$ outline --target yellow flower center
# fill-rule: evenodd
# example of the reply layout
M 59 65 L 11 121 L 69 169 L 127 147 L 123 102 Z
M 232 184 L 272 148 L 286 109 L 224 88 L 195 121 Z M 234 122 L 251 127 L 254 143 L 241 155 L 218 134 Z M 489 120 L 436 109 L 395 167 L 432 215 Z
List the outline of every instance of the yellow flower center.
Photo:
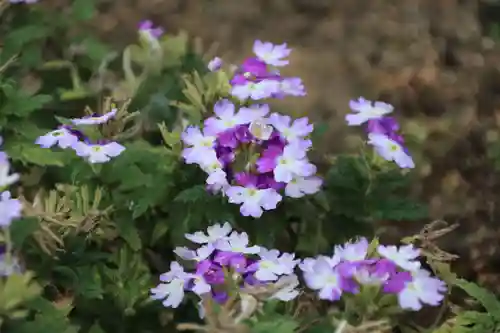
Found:
M 399 146 L 395 144 L 390 144 L 389 149 L 391 152 L 395 152 L 399 150 Z

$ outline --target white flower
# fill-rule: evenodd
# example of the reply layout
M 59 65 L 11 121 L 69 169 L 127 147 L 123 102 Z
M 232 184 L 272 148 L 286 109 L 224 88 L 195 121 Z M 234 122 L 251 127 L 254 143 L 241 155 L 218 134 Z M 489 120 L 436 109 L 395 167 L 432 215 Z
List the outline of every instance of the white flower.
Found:
M 171 281 L 166 283 L 161 283 L 156 287 L 151 289 L 152 298 L 158 300 L 163 300 L 162 304 L 166 307 L 178 308 L 184 297 L 184 288 L 185 280 L 179 278 L 175 278 Z
M 437 278 L 431 277 L 429 272 L 423 269 L 420 269 L 412 273 L 412 281 L 406 283 L 404 289 L 398 293 L 398 302 L 402 309 L 410 309 L 416 311 L 420 310 L 422 308 L 422 304 L 427 304 L 433 306 L 438 306 L 444 297 L 442 293 L 446 292 L 447 288 L 445 283 Z
M 360 98 L 356 101 L 350 101 L 349 106 L 355 113 L 346 115 L 346 120 L 349 126 L 353 126 L 360 125 L 366 122 L 371 119 L 377 119 L 382 117 L 387 114 L 391 113 L 394 109 L 392 105 L 386 103 L 380 102 L 372 102 L 363 98 Z
M 229 234 L 232 230 L 231 226 L 227 221 L 223 224 L 216 224 L 207 228 L 206 234 L 200 231 L 196 232 L 193 234 L 185 234 L 186 238 L 191 241 L 198 244 L 214 243 L 221 239 L 225 239 Z
M 280 194 L 273 189 L 259 189 L 252 187 L 232 186 L 227 189 L 225 193 L 227 195 L 229 203 L 242 204 L 240 211 L 243 216 L 251 216 L 257 218 L 263 215 L 263 210 L 270 210 L 275 209 L 282 198 Z
M 388 161 L 394 161 L 399 167 L 404 168 L 414 168 L 415 166 L 414 162 L 411 156 L 407 154 L 405 150 L 402 145 L 386 136 L 387 135 L 380 134 L 370 133 L 368 143 L 374 146 L 375 151 L 383 158 Z
M 278 299 L 282 301 L 289 301 L 297 297 L 301 293 L 297 289 L 299 282 L 297 277 L 294 273 L 293 275 L 285 276 L 281 277 L 277 282 L 278 285 L 282 281 L 286 281 L 285 286 L 272 295 L 271 295 L 270 299 Z
M 0 188 L 8 187 L 18 181 L 20 176 L 18 173 L 9 174 L 10 172 L 10 164 L 9 162 L 6 158 L 5 161 L 0 161 Z
M 341 276 L 337 271 L 325 257 L 319 257 L 311 267 L 310 263 L 304 268 L 308 269 L 304 273 L 304 278 L 307 286 L 312 289 L 319 291 L 318 298 L 332 301 L 340 299 L 342 293 Z
M 288 274 L 292 273 L 294 268 L 299 260 L 294 260 L 294 255 L 285 253 L 280 257 L 280 252 L 274 249 L 272 250 L 268 250 L 264 248 L 261 248 L 259 253 L 260 259 L 256 264 L 252 265 L 256 268 L 255 275 L 256 278 L 261 281 L 276 281 L 280 275 Z
M 230 236 L 225 239 L 220 239 L 215 243 L 215 248 L 221 251 L 233 252 L 237 253 L 250 254 L 256 254 L 260 252 L 260 246 L 248 246 L 249 244 L 248 234 L 244 232 L 240 233 L 233 231 Z
M 307 117 L 296 119 L 292 122 L 291 116 L 281 115 L 277 113 L 272 113 L 269 118 L 269 122 L 280 132 L 281 136 L 289 142 L 293 142 L 297 140 L 301 140 L 305 137 L 309 135 L 313 130 L 313 125 L 308 123 L 310 122 Z
M 103 115 L 99 116 L 90 116 L 77 119 L 72 119 L 72 123 L 77 126 L 82 125 L 93 125 L 102 124 L 107 122 L 116 115 L 117 111 L 116 107 L 109 112 Z
M 115 157 L 121 154 L 126 148 L 116 142 L 111 142 L 103 145 L 97 144 L 87 144 L 83 142 L 77 142 L 73 147 L 73 148 L 78 156 L 84 157 L 91 163 L 104 163 L 110 161 L 112 157 Z
M 207 244 L 209 245 L 202 246 L 196 250 L 194 251 L 189 249 L 185 247 L 176 247 L 174 251 L 175 255 L 176 254 L 183 259 L 188 260 L 192 260 L 201 261 L 206 259 L 212 254 L 215 249 L 213 245 L 211 244 Z
M 189 164 L 195 163 L 198 164 L 202 162 L 207 160 L 207 156 L 208 152 L 213 152 L 214 155 L 215 153 L 213 148 L 215 143 L 216 137 L 209 135 L 205 135 L 201 132 L 199 128 L 192 126 L 188 126 L 182 134 L 181 137 L 184 143 L 190 147 L 184 149 L 182 153 L 186 163 Z
M 74 146 L 78 142 L 78 138 L 65 128 L 61 128 L 50 132 L 42 136 L 38 137 L 35 143 L 39 145 L 43 148 L 49 148 L 57 144 L 61 148 L 65 149 Z
M 298 177 L 305 177 L 312 176 L 316 171 L 316 167 L 307 160 L 306 155 L 306 151 L 299 144 L 289 144 L 284 148 L 282 156 L 277 158 L 277 164 L 274 170 L 274 179 L 278 182 L 283 182 L 287 183 Z
M 420 256 L 420 251 L 414 248 L 412 244 L 401 246 L 398 250 L 397 246 L 392 245 L 386 246 L 382 245 L 378 246 L 378 253 L 383 257 L 392 261 L 397 265 L 402 268 L 409 271 L 414 271 L 419 269 L 421 265 L 419 261 L 414 261 Z
M 186 273 L 180 265 L 176 262 L 172 262 L 170 266 L 170 271 L 161 275 L 160 277 L 161 283 L 156 287 L 151 289 L 152 296 L 151 297 L 156 300 L 163 300 L 162 304 L 166 307 L 178 308 L 184 297 L 184 288 L 186 281 L 192 277 L 191 274 Z
M 323 182 L 320 178 L 312 176 L 313 177 L 299 177 L 295 176 L 290 182 L 288 182 L 285 188 L 285 193 L 288 197 L 297 198 L 304 197 L 302 196 L 313 194 L 318 192 Z

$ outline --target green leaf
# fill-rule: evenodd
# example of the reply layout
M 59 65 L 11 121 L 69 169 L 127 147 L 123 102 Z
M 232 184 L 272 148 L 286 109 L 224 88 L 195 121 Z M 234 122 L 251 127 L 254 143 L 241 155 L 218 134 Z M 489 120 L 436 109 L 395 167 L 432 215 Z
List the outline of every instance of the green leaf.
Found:
M 34 143 L 26 144 L 28 143 L 22 143 L 16 142 L 15 146 L 13 142 L 8 142 L 5 147 L 6 151 L 13 160 L 18 160 L 27 163 L 32 163 L 41 166 L 59 166 L 61 167 L 65 165 L 66 158 L 65 157 L 65 152 L 53 151 L 36 146 Z
M 201 185 L 197 185 L 182 191 L 175 197 L 174 201 L 186 203 L 191 203 L 202 200 L 202 199 L 207 197 L 206 190 L 205 186 Z
M 21 248 L 25 240 L 36 231 L 39 229 L 40 225 L 38 219 L 33 217 L 26 217 L 19 220 L 13 222 L 10 227 L 11 237 L 14 244 L 16 248 Z
M 274 320 L 264 321 L 259 321 L 253 325 L 252 329 L 252 333 L 287 333 L 294 332 L 299 326 L 297 322 L 292 318 L 283 317 L 279 318 L 279 317 Z
M 477 300 L 486 310 L 490 314 L 498 321 L 500 321 L 500 302 L 493 293 L 484 288 L 481 287 L 474 283 L 462 279 L 458 279 L 455 281 L 455 285 L 463 290 L 470 296 Z
M 96 10 L 95 5 L 95 0 L 74 0 L 74 1 L 71 7 L 72 13 L 72 17 L 73 17 L 77 20 L 83 21 L 91 19 L 95 14 Z
M 161 239 L 168 231 L 169 229 L 169 225 L 166 220 L 160 220 L 155 224 L 151 237 L 150 244 L 151 246 L 155 245 L 157 241 Z
M 121 237 L 125 240 L 132 250 L 137 251 L 141 249 L 142 245 L 141 240 L 133 219 L 123 218 L 117 220 L 116 223 L 120 237 Z
M 99 62 L 103 60 L 110 52 L 110 50 L 107 45 L 92 37 L 88 37 L 82 42 L 82 46 L 84 47 L 86 55 L 91 59 L 94 61 Z

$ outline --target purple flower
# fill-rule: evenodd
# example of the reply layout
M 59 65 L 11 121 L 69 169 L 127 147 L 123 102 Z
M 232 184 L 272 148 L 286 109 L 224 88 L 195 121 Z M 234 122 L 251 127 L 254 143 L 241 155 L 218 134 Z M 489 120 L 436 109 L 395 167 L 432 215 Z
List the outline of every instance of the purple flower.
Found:
M 222 63 L 223 63 L 221 58 L 217 57 L 215 57 L 208 63 L 207 68 L 211 71 L 217 71 L 222 67 Z
M 383 118 L 369 120 L 367 124 L 367 129 L 368 133 L 380 134 L 385 135 L 402 146 L 404 145 L 404 140 L 402 136 L 397 133 L 400 128 L 399 124 L 394 117 L 381 117 Z
M 84 157 L 91 163 L 104 163 L 110 161 L 112 157 L 115 157 L 121 154 L 125 149 L 125 147 L 115 142 L 111 142 L 103 145 L 97 144 L 88 144 L 81 142 L 77 142 L 73 147 L 73 148 L 78 156 Z
M 0 227 L 9 227 L 12 221 L 21 217 L 22 207 L 21 202 L 17 199 L 12 199 L 10 191 L 5 191 L 0 194 Z
M 256 163 L 258 172 L 263 173 L 272 172 L 276 168 L 277 164 L 278 157 L 280 157 L 283 153 L 284 147 L 280 145 L 270 145 L 264 150 L 259 158 Z
M 224 272 L 221 266 L 214 263 L 208 260 L 198 263 L 197 267 L 197 271 L 202 272 L 205 280 L 211 285 L 219 285 L 224 284 L 225 278 Z
M 78 142 L 78 138 L 74 135 L 65 127 L 62 127 L 58 129 L 50 132 L 42 136 L 38 137 L 35 143 L 39 145 L 43 148 L 49 148 L 57 144 L 61 148 L 65 149 L 74 146 Z
M 357 281 L 362 284 L 374 284 L 379 285 L 385 282 L 396 274 L 396 265 L 392 261 L 385 259 L 377 260 L 357 266 L 355 271 L 354 276 Z
M 247 266 L 247 260 L 244 254 L 235 252 L 227 251 L 217 251 L 217 252 L 214 258 L 214 262 L 224 266 L 233 268 L 235 271 L 241 273 L 245 271 Z
M 77 126 L 82 125 L 95 125 L 102 124 L 107 122 L 116 115 L 117 109 L 112 109 L 111 111 L 105 114 L 100 116 L 96 115 L 80 118 L 74 119 L 72 119 L 72 123 Z
M 268 78 L 273 77 L 273 73 L 269 72 L 266 64 L 262 61 L 256 58 L 249 58 L 244 61 L 231 81 L 231 85 L 241 85 L 245 84 L 249 82 L 258 82 L 264 79 Z
M 260 40 L 256 40 L 253 47 L 253 51 L 259 59 L 269 65 L 276 66 L 284 66 L 288 65 L 289 61 L 287 60 L 283 60 L 283 58 L 287 57 L 291 54 L 291 49 L 288 49 L 286 43 L 279 45 L 274 45 L 269 42 L 261 42 Z
M 225 291 L 214 291 L 213 289 L 212 294 L 212 298 L 219 304 L 224 304 L 229 298 L 229 294 Z
M 273 172 L 267 172 L 269 173 L 264 173 L 257 176 L 257 188 L 262 189 L 267 189 L 267 188 L 276 190 L 277 191 L 282 190 L 286 186 L 288 185 L 282 182 L 278 182 L 274 179 L 274 175 Z
M 153 28 L 153 22 L 149 20 L 145 20 L 140 22 L 138 27 L 139 31 L 140 32 L 144 34 L 149 40 L 157 40 L 164 32 L 164 31 L 161 27 Z

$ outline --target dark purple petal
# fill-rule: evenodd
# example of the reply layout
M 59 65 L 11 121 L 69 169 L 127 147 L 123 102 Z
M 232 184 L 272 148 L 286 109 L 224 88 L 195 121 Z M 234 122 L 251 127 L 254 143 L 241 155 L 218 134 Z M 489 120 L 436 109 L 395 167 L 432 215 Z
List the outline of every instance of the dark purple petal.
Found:
M 239 142 L 244 143 L 248 143 L 254 140 L 254 136 L 250 133 L 248 125 L 241 125 L 237 127 L 236 128 L 234 134 L 235 137 Z
M 212 291 L 212 297 L 217 303 L 222 304 L 223 304 L 228 300 L 229 296 L 227 292 L 223 291 Z
M 412 281 L 412 277 L 411 273 L 404 271 L 406 272 L 399 272 L 395 274 L 385 283 L 383 288 L 384 292 L 391 293 L 398 293 L 402 291 L 407 283 Z
M 229 129 L 219 134 L 218 137 L 217 141 L 218 145 L 223 146 L 221 147 L 237 148 L 239 143 L 235 135 L 235 130 L 233 129 Z
M 238 185 L 245 187 L 247 187 L 251 186 L 256 187 L 258 183 L 258 177 L 254 175 L 247 172 L 240 172 L 236 174 L 234 178 Z

